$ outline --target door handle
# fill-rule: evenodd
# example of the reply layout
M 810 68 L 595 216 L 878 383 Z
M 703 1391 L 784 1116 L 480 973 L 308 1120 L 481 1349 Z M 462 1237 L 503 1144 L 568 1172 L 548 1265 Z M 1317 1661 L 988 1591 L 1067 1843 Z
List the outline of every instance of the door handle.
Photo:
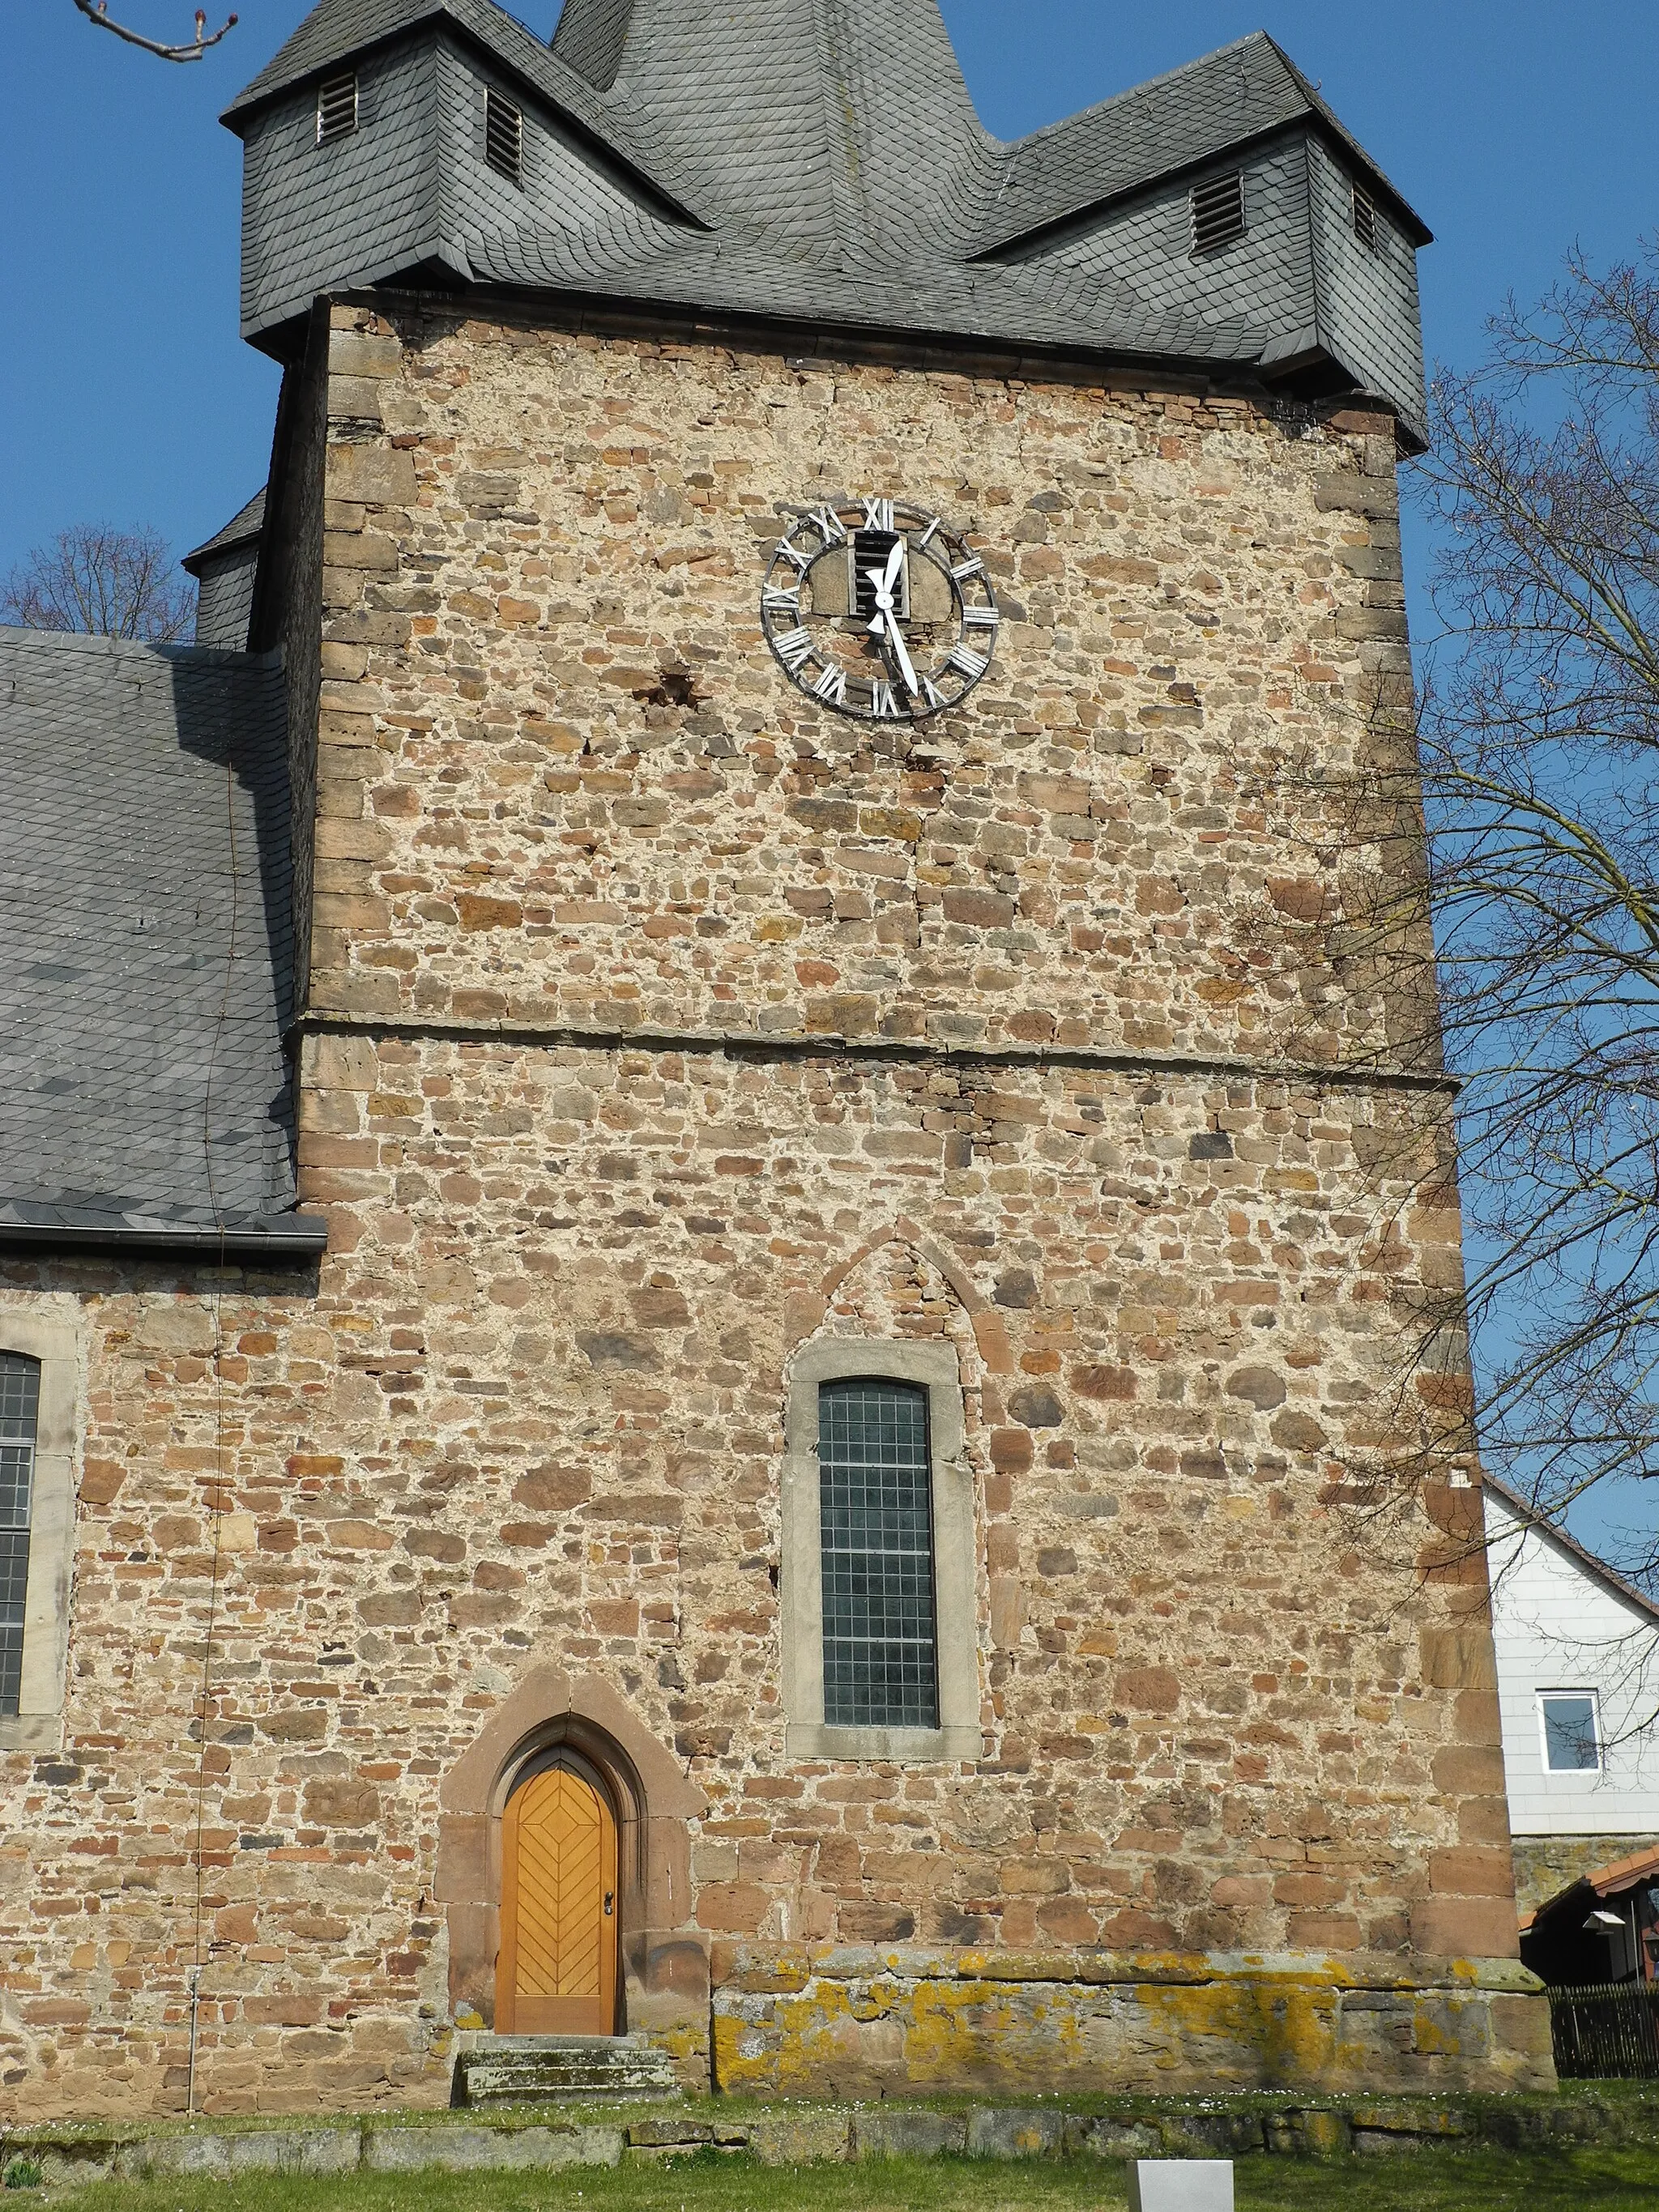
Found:
M 614 1891 L 605 1891 L 604 1899 L 604 1912 L 606 1917 L 611 1917 L 613 1913 L 614 1899 Z

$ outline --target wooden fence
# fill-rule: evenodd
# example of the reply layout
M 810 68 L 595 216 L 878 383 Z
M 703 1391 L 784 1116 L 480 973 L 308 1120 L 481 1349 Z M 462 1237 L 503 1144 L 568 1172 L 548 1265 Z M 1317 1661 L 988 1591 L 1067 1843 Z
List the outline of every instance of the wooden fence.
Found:
M 1548 1990 L 1557 2070 L 1561 2078 L 1659 2079 L 1659 1984 L 1630 1984 L 1553 1987 Z

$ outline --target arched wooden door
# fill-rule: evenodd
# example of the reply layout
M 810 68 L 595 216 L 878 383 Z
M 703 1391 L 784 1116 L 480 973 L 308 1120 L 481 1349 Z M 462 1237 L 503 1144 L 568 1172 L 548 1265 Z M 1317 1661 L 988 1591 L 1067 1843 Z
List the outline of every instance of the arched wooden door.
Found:
M 603 1791 L 581 1763 L 562 1753 L 517 1787 L 507 1802 L 503 1823 L 501 1936 L 496 1976 L 496 2033 L 611 2035 L 616 2030 L 617 1840 L 615 1819 Z

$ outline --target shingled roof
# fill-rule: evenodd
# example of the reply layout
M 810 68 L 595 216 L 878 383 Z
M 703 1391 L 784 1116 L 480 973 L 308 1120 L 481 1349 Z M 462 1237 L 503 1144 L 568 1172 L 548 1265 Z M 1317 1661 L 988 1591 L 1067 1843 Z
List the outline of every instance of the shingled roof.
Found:
M 0 627 L 0 1243 L 112 1244 L 276 1252 L 319 1249 L 325 1224 L 295 1216 L 290 1090 L 280 1038 L 289 1000 L 289 817 L 283 691 L 276 659 Z
M 202 565 L 216 557 L 246 547 L 258 540 L 263 532 L 267 486 L 263 486 L 216 533 L 181 557 L 180 565 L 192 574 L 200 575 Z
M 250 143 L 246 331 L 253 337 L 300 314 L 316 290 L 447 270 L 449 279 L 674 307 L 1168 361 L 1281 366 L 1312 350 L 1421 414 L 1413 252 L 1431 234 L 1277 46 L 1261 33 L 1011 144 L 992 137 L 977 115 L 935 0 L 567 0 L 550 47 L 489 0 L 323 0 L 224 116 Z M 1393 227 L 1395 290 L 1344 318 L 1321 294 L 1367 272 L 1322 270 L 1314 222 L 1287 198 L 1316 197 L 1322 180 L 1268 179 L 1262 199 L 1284 222 L 1277 246 L 1194 264 L 1183 188 L 1197 173 L 1276 142 L 1319 142 L 1344 179 L 1360 182 Z M 379 157 L 318 155 L 299 103 L 327 72 L 410 49 L 423 39 L 459 48 L 489 81 L 507 81 L 547 140 L 542 173 L 515 195 L 483 173 L 482 137 L 461 112 L 434 131 L 432 112 L 464 96 L 453 70 L 378 84 Z M 1079 258 L 1076 235 L 1148 202 L 1141 228 Z M 288 102 L 293 143 L 280 159 L 268 143 L 273 117 Z M 568 160 L 573 147 L 593 157 L 579 178 Z M 1410 329 L 1367 340 L 1391 315 Z M 399 112 L 410 118 L 406 143 L 394 145 Z
M 1396 187 L 1343 125 L 1281 48 L 1266 33 L 1257 33 L 1079 112 L 1003 149 L 997 215 L 983 252 L 994 251 L 1255 143 L 1286 126 L 1305 122 L 1322 129 L 1377 193 L 1392 204 L 1413 246 L 1431 244 L 1432 234 Z
M 423 26 L 442 23 L 475 41 L 656 189 L 674 212 L 696 221 L 670 147 L 653 127 L 653 118 L 600 96 L 578 71 L 565 65 L 517 19 L 489 0 L 320 0 L 279 52 L 222 114 L 222 122 L 240 131 L 251 115 L 280 94 L 313 80 L 343 61 Z

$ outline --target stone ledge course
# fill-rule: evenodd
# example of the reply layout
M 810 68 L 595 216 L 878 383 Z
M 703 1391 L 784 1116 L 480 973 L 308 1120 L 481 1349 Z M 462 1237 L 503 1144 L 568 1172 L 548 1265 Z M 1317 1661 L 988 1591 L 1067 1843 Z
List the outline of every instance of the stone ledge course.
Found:
M 658 2115 L 619 2114 L 599 2107 L 554 2114 L 543 2108 L 496 2116 L 413 2114 L 312 2126 L 289 2120 L 105 2129 L 92 2125 L 13 2129 L 0 2134 L 0 2167 L 15 2157 L 37 2164 L 49 2188 L 191 2175 L 522 2171 L 616 2166 L 717 2151 L 776 2166 L 950 2155 L 988 2160 L 1271 2155 L 1296 2158 L 1373 2157 L 1432 2150 L 1659 2148 L 1659 2092 L 1645 2085 L 1600 2085 L 1558 2095 L 1444 2100 L 1312 2100 L 1299 2098 L 1058 2100 L 1018 2106 L 975 2105 L 962 2099 L 837 2105 L 689 2102 Z

